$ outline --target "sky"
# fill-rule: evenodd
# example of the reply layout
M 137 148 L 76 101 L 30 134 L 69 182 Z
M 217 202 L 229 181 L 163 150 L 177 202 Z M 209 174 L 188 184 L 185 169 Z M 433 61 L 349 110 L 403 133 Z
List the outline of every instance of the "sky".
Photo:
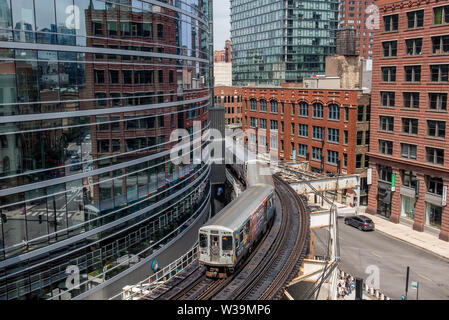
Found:
M 226 40 L 230 40 L 230 0 L 213 0 L 214 20 L 214 50 L 224 50 L 224 45 Z

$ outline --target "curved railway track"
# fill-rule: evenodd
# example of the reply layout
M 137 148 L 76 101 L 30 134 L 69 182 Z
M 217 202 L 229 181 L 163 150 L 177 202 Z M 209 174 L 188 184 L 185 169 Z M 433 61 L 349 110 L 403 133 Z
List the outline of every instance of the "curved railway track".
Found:
M 144 297 L 144 299 L 183 300 L 205 300 L 209 299 L 230 300 L 268 300 L 279 299 L 286 286 L 296 274 L 308 249 L 310 233 L 310 223 L 308 211 L 302 198 L 285 182 L 279 176 L 274 176 L 277 194 L 281 204 L 282 214 L 277 214 L 272 229 L 265 236 L 257 248 L 250 256 L 245 264 L 237 271 L 235 275 L 227 279 L 215 280 L 206 278 L 204 268 L 200 267 L 198 262 L 194 263 L 180 274 L 172 278 L 168 283 L 153 291 L 151 295 Z

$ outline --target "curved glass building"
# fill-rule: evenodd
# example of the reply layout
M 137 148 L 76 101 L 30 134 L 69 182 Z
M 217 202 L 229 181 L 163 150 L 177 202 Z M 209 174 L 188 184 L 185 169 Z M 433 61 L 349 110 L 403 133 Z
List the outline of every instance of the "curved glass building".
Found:
M 110 0 L 0 0 L 0 299 L 68 299 L 83 295 L 115 279 L 140 262 L 150 257 L 177 237 L 209 209 L 209 165 L 203 163 L 175 165 L 170 159 L 170 150 L 175 143 L 170 141 L 171 132 L 178 128 L 186 129 L 193 136 L 202 134 L 208 127 L 208 112 L 210 100 L 210 46 L 209 31 L 212 11 L 208 0 Z M 195 121 L 201 122 L 201 126 L 194 126 Z

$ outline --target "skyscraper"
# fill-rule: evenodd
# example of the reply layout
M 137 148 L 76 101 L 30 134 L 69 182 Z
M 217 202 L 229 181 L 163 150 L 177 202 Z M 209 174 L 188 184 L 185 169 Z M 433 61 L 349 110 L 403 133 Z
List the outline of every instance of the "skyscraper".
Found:
M 338 18 L 339 0 L 326 1 L 282 0 L 231 0 L 231 38 L 233 54 L 233 86 L 243 86 L 253 83 L 257 85 L 280 85 L 284 82 L 301 82 L 304 77 L 324 73 L 325 69 L 325 57 L 336 53 L 336 31 L 338 27 Z
M 20 299 L 29 298 L 56 299 L 83 298 L 103 290 L 101 297 L 106 298 L 122 288 L 114 282 L 135 283 L 151 273 L 151 261 L 194 226 L 208 217 L 210 190 L 208 179 L 210 168 L 205 162 L 176 165 L 171 161 L 171 131 L 180 128 L 198 137 L 208 126 L 212 52 L 209 39 L 211 16 L 210 0 L 194 0 L 187 2 L 149 2 L 141 0 L 104 1 L 94 0 L 1 0 L 0 77 L 0 299 Z M 201 123 L 201 129 L 194 126 L 194 120 Z

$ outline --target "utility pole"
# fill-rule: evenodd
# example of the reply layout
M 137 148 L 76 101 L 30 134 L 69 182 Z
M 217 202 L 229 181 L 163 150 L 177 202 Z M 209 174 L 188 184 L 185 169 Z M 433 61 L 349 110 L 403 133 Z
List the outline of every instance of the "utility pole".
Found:
M 408 265 L 407 269 L 406 278 L 405 296 L 405 300 L 407 300 L 408 289 L 409 277 L 410 268 Z

